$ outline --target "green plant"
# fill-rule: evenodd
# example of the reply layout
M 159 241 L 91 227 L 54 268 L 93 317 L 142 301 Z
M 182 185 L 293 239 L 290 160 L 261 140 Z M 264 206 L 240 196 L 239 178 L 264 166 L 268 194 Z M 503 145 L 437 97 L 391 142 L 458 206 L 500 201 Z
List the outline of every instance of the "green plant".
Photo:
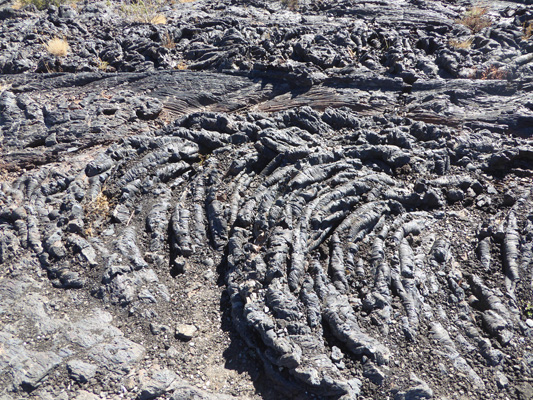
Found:
M 486 16 L 487 8 L 483 7 L 476 6 L 467 11 L 463 17 L 454 22 L 464 25 L 470 29 L 473 33 L 477 33 L 492 24 L 492 20 Z

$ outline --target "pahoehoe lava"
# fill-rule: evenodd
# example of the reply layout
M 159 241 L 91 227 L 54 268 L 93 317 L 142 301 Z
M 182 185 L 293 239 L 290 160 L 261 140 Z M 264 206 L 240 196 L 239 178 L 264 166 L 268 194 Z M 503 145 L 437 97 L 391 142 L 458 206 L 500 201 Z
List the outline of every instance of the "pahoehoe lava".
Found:
M 221 388 L 199 387 L 190 370 L 206 368 L 196 363 L 181 376 L 185 355 L 178 366 L 164 363 L 193 345 L 186 341 L 222 328 L 225 315 L 246 347 L 247 368 L 254 364 L 263 371 L 253 379 L 273 383 L 281 398 L 358 399 L 533 398 L 533 207 L 533 56 L 533 42 L 526 29 L 533 20 L 531 1 L 487 2 L 492 25 L 474 33 L 458 21 L 472 5 L 466 1 L 305 1 L 294 11 L 272 1 L 201 1 L 167 6 L 168 26 L 122 21 L 122 30 L 110 18 L 118 12 L 105 3 L 85 1 L 75 9 L 68 6 L 15 10 L 1 0 L 0 113 L 0 318 L 0 384 L 4 398 L 57 396 L 57 386 L 70 396 L 90 395 L 92 383 L 112 398 L 230 398 L 252 394 Z M 13 36 L 23 25 L 69 34 L 88 32 L 87 44 L 72 38 L 75 57 L 62 60 L 24 50 L 38 44 L 28 30 L 23 41 Z M 202 290 L 221 303 L 210 306 L 204 328 L 181 324 L 195 308 L 185 300 Z M 90 61 L 97 53 L 113 71 L 102 72 Z M 63 299 L 66 309 L 62 320 L 50 299 Z M 256 398 L 275 398 L 276 394 L 262 388 Z M 164 35 L 172 35 L 174 48 L 163 47 Z M 458 38 L 470 41 L 468 47 L 449 44 Z M 180 58 L 188 65 L 176 70 Z

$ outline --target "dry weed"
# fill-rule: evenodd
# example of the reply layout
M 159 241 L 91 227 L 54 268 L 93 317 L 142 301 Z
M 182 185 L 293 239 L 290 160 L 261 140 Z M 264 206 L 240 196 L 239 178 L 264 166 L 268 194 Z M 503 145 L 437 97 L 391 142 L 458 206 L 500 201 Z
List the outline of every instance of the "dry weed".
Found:
M 109 198 L 101 191 L 94 200 L 86 204 L 84 208 L 84 212 L 87 217 L 87 221 L 85 229 L 85 236 L 93 236 L 95 232 L 95 222 L 99 220 L 106 219 L 110 216 L 111 204 Z
M 469 49 L 471 46 L 473 42 L 473 38 L 467 38 L 469 39 L 458 41 L 460 40 L 451 39 L 449 42 L 450 45 L 455 48 L 465 49 Z
M 524 23 L 524 32 L 523 39 L 525 40 L 529 40 L 532 36 L 533 38 L 533 21 L 530 21 L 529 24 Z
M 503 80 L 508 78 L 509 72 L 505 70 L 495 66 L 491 66 L 480 70 L 476 69 L 469 77 L 470 79 L 493 80 Z
M 157 14 L 152 18 L 150 22 L 155 25 L 162 25 L 167 23 L 167 20 L 165 16 L 161 14 Z
M 51 54 L 56 56 L 61 57 L 67 56 L 69 48 L 69 46 L 66 40 L 55 37 L 55 38 L 49 40 L 46 46 L 46 50 Z
M 495 66 L 492 66 L 482 71 L 480 79 L 485 80 L 502 80 L 507 78 L 508 74 L 508 72 L 500 68 Z
M 455 21 L 457 23 L 464 25 L 470 29 L 473 33 L 477 33 L 483 29 L 490 26 L 492 24 L 492 20 L 486 15 L 488 8 L 476 6 L 466 12 L 462 18 Z
M 101 60 L 103 59 L 98 58 L 97 61 L 97 68 L 102 71 L 106 71 L 108 69 L 109 65 L 110 64 L 106 61 Z
M 34 5 L 37 9 L 42 10 L 46 9 L 50 6 L 54 6 L 58 7 L 64 4 L 69 4 L 75 7 L 78 0 L 16 0 L 12 6 L 13 9 L 19 9 L 25 6 L 30 4 Z
M 132 20 L 145 23 L 160 24 L 165 24 L 167 21 L 165 16 L 159 13 L 159 11 L 165 4 L 165 0 L 126 0 L 120 7 L 120 11 L 128 18 Z
M 177 46 L 176 45 L 173 39 L 168 32 L 166 32 L 163 38 L 162 42 L 162 46 L 169 49 L 173 49 Z
M 180 61 L 176 66 L 175 68 L 179 70 L 186 70 L 188 68 L 186 64 L 182 61 Z

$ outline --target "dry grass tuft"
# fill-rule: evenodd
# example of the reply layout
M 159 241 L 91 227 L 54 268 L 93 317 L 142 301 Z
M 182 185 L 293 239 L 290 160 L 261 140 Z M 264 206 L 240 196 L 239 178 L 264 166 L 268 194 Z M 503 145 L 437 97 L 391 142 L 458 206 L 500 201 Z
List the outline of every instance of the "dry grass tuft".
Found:
M 87 222 L 85 230 L 85 236 L 92 236 L 95 234 L 96 228 L 95 230 L 96 221 L 101 220 L 107 219 L 110 215 L 111 206 L 110 199 L 101 191 L 94 200 L 86 204 L 84 208 L 84 212 L 87 217 Z
M 124 14 L 123 15 L 131 20 L 145 23 L 160 24 L 166 24 L 167 20 L 165 16 L 159 13 L 161 8 L 169 3 L 173 5 L 173 1 L 163 0 L 124 0 L 120 7 L 120 11 Z
M 480 79 L 485 80 L 501 80 L 506 79 L 508 75 L 508 71 L 507 71 L 495 66 L 492 66 L 482 71 Z
M 469 49 L 471 46 L 473 42 L 473 38 L 468 38 L 468 39 L 460 41 L 459 40 L 451 39 L 449 42 L 450 46 L 454 47 L 455 48 L 465 49 Z
M 473 33 L 477 33 L 483 29 L 492 25 L 492 21 L 486 14 L 488 10 L 484 7 L 476 6 L 469 10 L 465 14 L 462 18 L 455 21 L 457 23 L 464 25 L 470 29 Z
M 532 36 L 533 38 L 533 21 L 530 21 L 529 24 L 524 23 L 524 32 L 523 39 L 525 40 L 529 40 Z
M 161 14 L 156 14 L 150 21 L 151 23 L 155 25 L 162 25 L 167 23 L 167 20 L 165 16 Z
M 166 32 L 163 38 L 162 42 L 162 46 L 169 49 L 173 49 L 177 46 L 176 45 L 173 39 L 168 32 Z
M 98 58 L 97 61 L 97 68 L 102 71 L 106 71 L 108 69 L 109 65 L 110 64 L 106 61 L 101 60 L 103 59 Z
M 469 78 L 471 79 L 492 80 L 503 80 L 508 78 L 510 74 L 509 71 L 503 69 L 499 67 L 494 66 L 490 66 L 481 70 L 476 69 Z
M 12 6 L 13 9 L 20 9 L 25 6 L 30 4 L 34 5 L 37 9 L 42 10 L 46 9 L 51 5 L 59 7 L 60 5 L 67 4 L 71 4 L 72 6 L 76 6 L 76 2 L 80 0 L 16 0 Z
M 59 57 L 63 57 L 67 56 L 69 48 L 69 46 L 66 40 L 55 37 L 55 38 L 49 40 L 46 46 L 46 50 L 51 54 Z
M 186 64 L 182 61 L 180 61 L 176 66 L 175 68 L 179 70 L 186 70 L 188 68 Z

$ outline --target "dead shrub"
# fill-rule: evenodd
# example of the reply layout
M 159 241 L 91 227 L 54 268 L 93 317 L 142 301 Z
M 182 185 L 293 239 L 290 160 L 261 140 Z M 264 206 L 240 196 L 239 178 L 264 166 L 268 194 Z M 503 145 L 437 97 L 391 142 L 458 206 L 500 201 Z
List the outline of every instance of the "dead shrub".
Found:
M 112 205 L 110 200 L 107 196 L 102 190 L 95 199 L 85 204 L 84 208 L 84 212 L 86 217 L 86 221 L 85 236 L 93 236 L 96 232 L 97 221 L 106 220 L 110 215 Z
M 168 49 L 173 49 L 177 46 L 176 45 L 173 39 L 169 33 L 167 32 L 166 32 L 162 40 L 162 46 Z
M 462 24 L 470 29 L 473 33 L 477 33 L 483 29 L 492 25 L 492 21 L 487 15 L 487 8 L 483 7 L 476 6 L 467 11 L 464 16 L 460 19 L 456 20 L 456 23 Z
M 524 32 L 523 39 L 525 40 L 529 40 L 532 36 L 533 38 L 533 21 L 530 21 L 529 24 L 525 23 L 524 24 Z
M 69 46 L 66 40 L 55 37 L 47 42 L 46 46 L 46 50 L 51 54 L 58 57 L 63 57 L 67 56 L 69 48 Z
M 156 14 L 150 21 L 151 23 L 155 25 L 162 25 L 167 23 L 167 20 L 165 16 L 161 14 Z
M 491 66 L 483 69 L 476 69 L 469 77 L 470 79 L 493 80 L 503 80 L 509 78 L 509 72 L 499 67 Z
M 159 13 L 159 11 L 165 4 L 165 0 L 125 0 L 120 7 L 122 14 L 129 19 L 139 22 L 157 24 L 166 24 L 167 21 L 165 16 Z
M 13 8 L 18 9 L 30 4 L 34 4 L 37 9 L 42 10 L 46 9 L 52 5 L 58 7 L 64 4 L 70 4 L 74 5 L 78 0 L 18 0 L 14 3 Z
M 469 49 L 471 46 L 473 42 L 473 38 L 469 38 L 465 40 L 459 40 L 451 39 L 449 42 L 450 46 L 461 49 Z

